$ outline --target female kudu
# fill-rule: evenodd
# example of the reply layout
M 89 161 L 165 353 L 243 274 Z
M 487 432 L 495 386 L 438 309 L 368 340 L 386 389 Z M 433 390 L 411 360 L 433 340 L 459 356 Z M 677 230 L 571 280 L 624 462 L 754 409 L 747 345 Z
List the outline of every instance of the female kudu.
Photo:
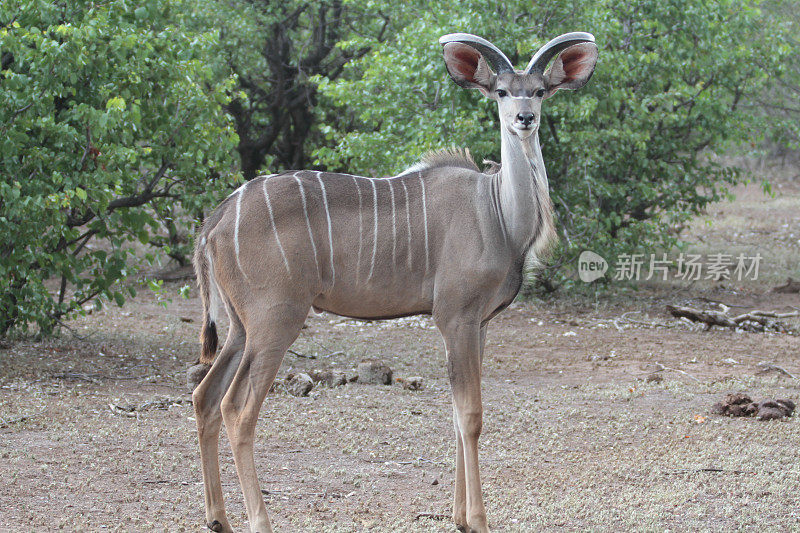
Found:
M 207 525 L 214 531 L 231 531 L 224 508 L 218 460 L 218 438 L 224 420 L 244 496 L 251 531 L 265 533 L 272 530 L 258 484 L 253 454 L 254 432 L 259 410 L 288 348 L 297 337 L 311 307 L 344 316 L 372 319 L 431 314 L 444 339 L 453 397 L 456 440 L 456 474 L 453 518 L 459 529 L 488 532 L 478 465 L 478 440 L 482 427 L 481 366 L 487 322 L 512 301 L 521 286 L 526 255 L 539 253 L 554 236 L 547 179 L 538 138 L 542 101 L 561 89 L 576 89 L 586 84 L 594 69 L 598 51 L 589 33 L 569 33 L 542 46 L 523 71 L 515 70 L 504 54 L 487 40 L 468 34 L 450 34 L 440 39 L 448 72 L 458 86 L 477 89 L 498 104 L 501 126 L 501 167 L 494 174 L 482 174 L 466 152 L 452 151 L 433 154 L 396 177 L 381 179 L 314 171 L 298 171 L 257 178 L 241 186 L 211 214 L 198 235 L 194 261 L 204 309 L 202 364 L 214 364 L 193 393 L 203 471 Z M 215 361 L 217 311 L 223 304 L 230 319 L 228 337 Z

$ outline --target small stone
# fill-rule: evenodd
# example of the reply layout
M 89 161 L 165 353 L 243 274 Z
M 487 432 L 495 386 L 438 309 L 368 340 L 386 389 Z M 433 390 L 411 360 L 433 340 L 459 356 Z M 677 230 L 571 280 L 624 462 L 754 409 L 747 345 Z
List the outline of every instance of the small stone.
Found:
M 740 417 L 746 415 L 745 406 L 736 404 L 732 405 L 727 405 L 727 415 L 734 417 Z
M 741 393 L 731 393 L 726 396 L 725 403 L 730 405 L 734 405 L 747 404 L 752 403 L 752 399 L 745 394 Z
M 785 413 L 785 416 L 789 417 L 792 416 L 796 406 L 794 402 L 790 400 L 786 399 L 779 399 L 775 402 L 781 405 Z
M 308 374 L 304 373 L 299 373 L 287 378 L 286 388 L 289 393 L 290 394 L 297 397 L 307 396 L 314 387 L 314 382 Z
M 396 381 L 406 390 L 413 390 L 411 391 L 421 390 L 424 386 L 423 378 L 419 376 L 412 376 L 414 377 L 401 378 L 397 378 Z
M 771 400 L 767 400 L 758 404 L 758 418 L 764 420 L 774 418 L 772 415 L 772 411 L 777 411 L 781 413 L 781 418 L 787 416 L 791 416 L 794 407 L 793 402 L 789 401 L 788 402 L 791 406 L 785 404 L 786 400 L 779 400 L 775 401 Z M 767 413 L 768 418 L 764 418 L 763 413 Z
M 318 370 L 309 373 L 313 381 L 317 383 L 321 383 L 331 388 L 344 385 L 347 383 L 347 376 L 342 372 L 334 370 Z
M 206 375 L 211 367 L 211 365 L 200 364 L 196 364 L 191 367 L 187 370 L 186 382 L 189 389 L 193 391 L 200 383 Z
M 390 367 L 380 361 L 372 359 L 373 360 L 363 360 L 358 366 L 358 382 L 366 384 L 379 384 L 390 385 L 392 382 L 392 375 L 393 373 Z
M 661 383 L 664 379 L 662 374 L 660 373 L 651 373 L 646 377 L 645 381 L 649 383 Z
M 781 409 L 772 407 L 761 407 L 758 412 L 758 420 L 767 420 L 780 419 L 785 417 L 784 413 Z
M 727 412 L 727 406 L 725 403 L 721 402 L 717 402 L 712 406 L 711 411 L 714 414 L 721 415 L 725 415 Z
M 754 402 L 750 402 L 752 403 L 746 405 L 744 409 L 745 411 L 745 415 L 748 416 L 755 416 L 757 413 L 759 409 L 759 405 Z

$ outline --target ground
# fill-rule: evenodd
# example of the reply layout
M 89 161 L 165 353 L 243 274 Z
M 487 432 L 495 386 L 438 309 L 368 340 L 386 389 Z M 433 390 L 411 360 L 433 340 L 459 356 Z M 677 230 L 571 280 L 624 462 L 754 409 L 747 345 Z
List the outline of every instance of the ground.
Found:
M 800 523 L 797 417 L 771 422 L 711 415 L 711 406 L 730 392 L 746 392 L 756 399 L 785 398 L 800 402 L 800 336 L 702 329 L 668 317 L 666 303 L 702 306 L 710 301 L 787 312 L 800 305 L 799 294 L 775 294 L 769 288 L 797 270 L 800 229 L 800 189 L 790 180 L 778 184 L 776 197 L 764 196 L 757 185 L 738 188 L 736 201 L 719 204 L 685 231 L 699 252 L 758 249 L 766 255 L 762 280 L 738 286 L 728 283 L 664 286 L 639 285 L 639 290 L 612 291 L 593 298 L 568 296 L 515 303 L 490 324 L 483 382 L 485 421 L 480 447 L 484 492 L 491 526 L 498 531 L 593 530 L 791 530 Z M 198 355 L 199 305 L 194 289 L 189 300 L 177 297 L 179 282 L 168 284 L 166 309 L 146 290 L 124 309 L 110 306 L 71 323 L 72 332 L 50 341 L 19 340 L 0 347 L 0 524 L 3 531 L 98 530 L 145 531 L 203 531 L 204 516 L 201 476 L 185 370 Z M 256 461 L 272 521 L 277 531 L 456 531 L 450 520 L 455 452 L 449 392 L 441 340 L 427 317 L 361 323 L 325 314 L 311 317 L 281 369 L 280 377 L 295 369 L 330 368 L 353 369 L 363 357 L 381 358 L 393 367 L 397 376 L 423 376 L 426 388 L 409 392 L 400 387 L 351 384 L 334 389 L 318 388 L 305 398 L 292 397 L 279 387 L 265 402 L 257 431 Z M 237 532 L 246 529 L 246 517 L 227 439 L 222 435 L 222 476 L 229 517 Z M 784 369 L 763 372 L 762 360 Z

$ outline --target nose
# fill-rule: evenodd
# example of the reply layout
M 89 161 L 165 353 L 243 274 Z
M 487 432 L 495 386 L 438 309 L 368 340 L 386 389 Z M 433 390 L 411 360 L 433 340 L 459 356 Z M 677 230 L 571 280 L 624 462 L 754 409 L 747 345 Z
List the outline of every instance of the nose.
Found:
M 534 121 L 535 117 L 534 113 L 530 112 L 521 112 L 516 115 L 516 120 L 521 123 L 525 126 L 529 126 Z

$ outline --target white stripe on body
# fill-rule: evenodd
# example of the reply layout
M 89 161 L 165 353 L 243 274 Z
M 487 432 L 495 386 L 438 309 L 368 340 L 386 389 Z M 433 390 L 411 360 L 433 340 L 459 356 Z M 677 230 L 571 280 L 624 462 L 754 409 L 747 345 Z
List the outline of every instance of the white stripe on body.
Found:
M 290 267 L 283 247 L 281 243 L 275 222 L 273 212 L 269 195 L 267 191 L 267 179 L 264 179 L 262 183 L 263 187 L 263 191 L 271 224 L 277 244 L 280 250 L 287 272 L 290 273 Z
M 298 185 L 301 196 L 302 204 L 307 225 L 308 232 L 314 256 L 318 275 L 320 275 L 320 271 L 317 251 L 315 243 L 313 238 L 312 229 L 310 224 L 310 220 L 308 214 L 306 198 L 304 189 L 302 183 L 300 179 L 297 175 L 297 173 L 294 173 L 293 176 Z
M 241 206 L 242 197 L 249 181 L 245 183 L 234 193 L 238 193 L 235 205 L 235 217 L 234 238 L 234 242 L 236 261 L 241 272 L 247 277 L 242 268 L 240 260 L 239 228 L 240 224 Z
M 408 194 L 408 190 L 404 182 L 405 181 L 401 181 L 404 191 L 406 206 L 407 235 L 408 242 L 407 255 L 408 265 L 410 269 L 412 266 L 412 235 L 410 215 L 410 203 Z
M 426 200 L 426 196 L 424 182 L 420 173 L 418 177 L 421 186 L 422 198 L 422 202 L 424 225 L 425 258 L 426 264 L 426 273 L 429 269 L 429 252 L 428 229 L 427 213 Z
M 378 214 L 377 205 L 377 192 L 374 178 L 366 178 L 369 179 L 372 186 L 373 194 L 373 211 L 374 216 L 373 239 L 373 249 L 370 270 L 367 280 L 371 279 L 374 269 L 376 257 L 377 247 Z
M 331 285 L 335 284 L 335 277 L 334 256 L 332 240 L 332 229 L 331 220 L 325 187 L 321 178 L 321 172 L 317 171 L 317 179 L 320 185 L 323 197 L 323 202 L 326 213 L 327 221 L 329 242 L 330 260 L 332 275 L 332 280 Z
M 396 240 L 397 236 L 396 219 L 396 215 L 395 196 L 391 180 L 387 180 L 390 190 L 392 213 L 392 236 L 393 240 L 392 245 L 392 265 L 393 271 L 396 270 Z
M 363 231 L 362 208 L 362 197 L 360 189 L 358 182 L 357 176 L 350 176 L 352 177 L 357 190 L 358 199 L 359 207 L 359 245 L 357 258 L 356 275 L 356 284 L 360 283 L 359 282 L 360 276 L 360 264 L 362 252 L 363 240 Z
M 229 198 L 240 192 L 246 187 L 249 182 L 246 182 L 240 186 L 235 190 L 229 194 L 227 198 Z

